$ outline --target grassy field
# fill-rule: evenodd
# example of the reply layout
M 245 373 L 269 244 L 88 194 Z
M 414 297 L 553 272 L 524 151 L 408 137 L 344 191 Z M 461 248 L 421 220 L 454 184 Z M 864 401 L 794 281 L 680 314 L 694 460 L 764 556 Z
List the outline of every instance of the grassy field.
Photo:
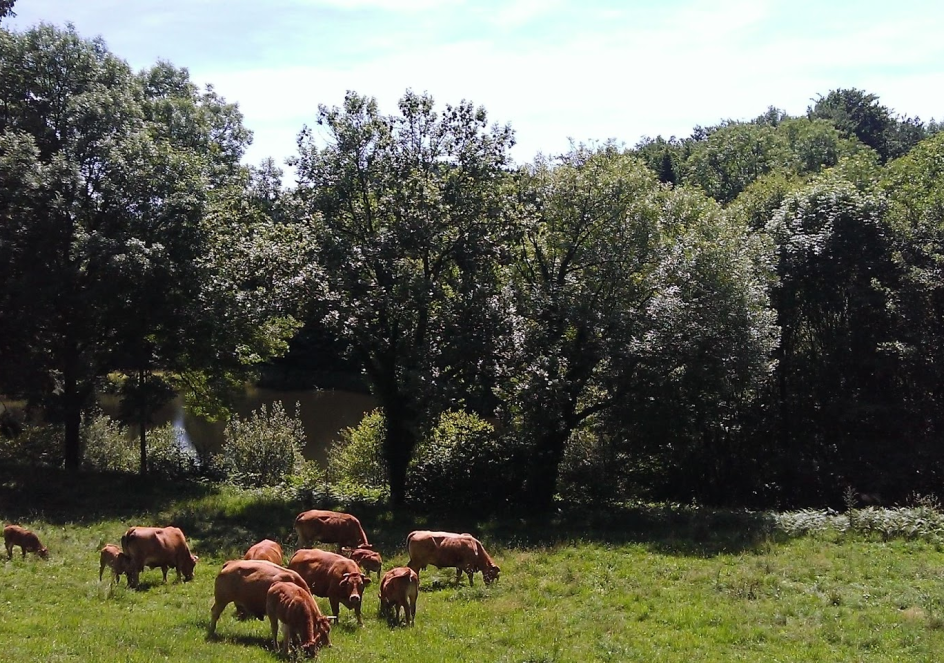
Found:
M 332 630 L 333 648 L 320 653 L 321 661 L 682 661 L 940 661 L 944 647 L 944 552 L 935 542 L 827 534 L 790 538 L 772 533 L 765 519 L 754 515 L 681 509 L 642 509 L 560 514 L 554 518 L 490 521 L 397 514 L 366 506 L 352 508 L 385 558 L 385 568 L 406 562 L 405 534 L 415 526 L 476 531 L 503 570 L 501 579 L 490 587 L 452 584 L 453 572 L 432 569 L 422 574 L 416 628 L 391 628 L 377 617 L 377 583 L 370 585 L 365 602 L 365 627 L 358 628 L 351 613 L 342 608 L 341 620 Z M 230 607 L 220 621 L 216 640 L 205 637 L 216 574 L 223 563 L 262 537 L 279 538 L 290 552 L 293 515 L 313 505 L 197 484 L 160 485 L 125 477 L 74 477 L 54 472 L 22 477 L 0 468 L 0 519 L 19 522 L 37 532 L 51 551 L 48 562 L 29 556 L 0 563 L 0 661 L 276 661 L 266 622 L 237 622 Z M 98 551 L 105 542 L 116 542 L 129 524 L 178 524 L 187 533 L 200 560 L 193 583 L 160 582 L 160 570 L 145 571 L 138 591 L 98 581 Z

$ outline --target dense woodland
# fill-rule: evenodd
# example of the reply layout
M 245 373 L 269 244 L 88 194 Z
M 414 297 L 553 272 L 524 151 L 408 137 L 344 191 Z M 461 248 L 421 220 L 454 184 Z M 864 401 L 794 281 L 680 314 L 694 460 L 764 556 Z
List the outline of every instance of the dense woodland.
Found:
M 643 498 L 757 507 L 835 504 L 849 487 L 899 502 L 912 493 L 938 494 L 944 484 L 944 136 L 938 124 L 899 114 L 866 90 L 838 89 L 816 95 L 805 116 L 793 117 L 772 107 L 754 119 L 695 128 L 688 138 L 646 138 L 630 149 L 617 142 L 588 144 L 518 165 L 509 157 L 515 134 L 470 102 L 438 106 L 430 95 L 406 91 L 394 113 L 384 115 L 371 97 L 350 92 L 339 106 L 322 105 L 299 134 L 292 182 L 272 160 L 250 167 L 241 162 L 251 137 L 236 104 L 192 83 L 186 69 L 163 61 L 136 73 L 102 42 L 45 24 L 21 33 L 0 28 L 0 395 L 38 407 L 64 430 L 62 464 L 80 468 L 82 417 L 105 382 L 121 392 L 127 422 L 142 422 L 174 392 L 207 414 L 225 412 L 228 394 L 266 364 L 340 367 L 361 374 L 383 411 L 381 457 L 393 504 L 409 501 L 415 453 L 442 412 L 463 411 L 497 423 L 495 436 L 470 441 L 463 469 L 486 496 L 547 508 L 567 485 L 591 499 Z M 140 469 L 148 469 L 143 431 Z

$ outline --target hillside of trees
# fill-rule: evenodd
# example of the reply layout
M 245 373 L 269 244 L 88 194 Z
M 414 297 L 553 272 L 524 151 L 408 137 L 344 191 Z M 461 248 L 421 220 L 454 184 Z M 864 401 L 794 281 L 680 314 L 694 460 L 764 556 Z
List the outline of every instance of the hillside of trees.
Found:
M 430 431 L 443 413 L 464 412 L 498 424 L 492 437 L 469 436 L 459 471 L 484 493 L 543 510 L 573 486 L 592 499 L 657 499 L 717 505 L 790 507 L 836 503 L 849 487 L 899 502 L 911 494 L 941 494 L 944 477 L 944 139 L 940 124 L 898 114 L 866 90 L 838 89 L 819 94 L 799 118 L 772 107 L 753 119 L 695 128 L 688 138 L 646 138 L 630 149 L 616 142 L 584 145 L 518 165 L 509 157 L 515 134 L 470 102 L 438 106 L 430 95 L 406 91 L 393 114 L 383 114 L 374 99 L 351 91 L 339 106 L 321 106 L 310 127 L 300 127 L 291 183 L 271 158 L 255 167 L 241 162 L 251 136 L 235 103 L 193 83 L 186 69 L 164 61 L 136 73 L 100 40 L 87 40 L 71 29 L 41 25 L 23 32 L 0 31 L 0 395 L 38 407 L 64 430 L 62 464 L 77 469 L 83 460 L 79 430 L 95 394 L 106 382 L 121 395 L 125 420 L 139 423 L 176 392 L 204 413 L 223 413 L 232 391 L 273 360 L 309 365 L 330 361 L 361 374 L 382 410 L 380 459 L 393 504 L 408 502 Z M 141 425 L 141 470 L 147 471 L 145 426 Z

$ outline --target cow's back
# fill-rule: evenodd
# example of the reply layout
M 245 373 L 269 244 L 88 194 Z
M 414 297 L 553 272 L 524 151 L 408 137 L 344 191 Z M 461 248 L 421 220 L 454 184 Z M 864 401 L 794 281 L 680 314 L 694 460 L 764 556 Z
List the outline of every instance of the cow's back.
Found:
M 271 562 L 263 560 L 230 560 L 224 564 L 215 581 L 214 596 L 216 603 L 220 605 L 234 603 L 253 616 L 260 619 L 265 615 L 266 605 L 266 595 L 271 585 L 277 582 L 288 582 L 303 588 L 305 592 L 309 592 L 307 582 L 296 572 Z
M 283 551 L 281 546 L 276 542 L 269 539 L 264 539 L 249 548 L 243 559 L 250 560 L 260 560 L 269 561 L 278 565 L 282 565 L 284 561 Z
M 358 519 L 350 514 L 324 510 L 311 510 L 300 513 L 296 518 L 295 529 L 299 539 L 300 545 L 306 546 L 315 541 L 326 543 L 335 543 L 341 546 L 357 547 L 361 546 L 368 547 L 369 543 L 365 533 Z
M 318 549 L 300 549 L 294 554 L 289 563 L 288 568 L 298 572 L 310 586 L 312 593 L 316 596 L 327 597 L 332 587 L 340 583 L 344 573 L 361 573 L 357 563 L 352 560 L 341 555 Z

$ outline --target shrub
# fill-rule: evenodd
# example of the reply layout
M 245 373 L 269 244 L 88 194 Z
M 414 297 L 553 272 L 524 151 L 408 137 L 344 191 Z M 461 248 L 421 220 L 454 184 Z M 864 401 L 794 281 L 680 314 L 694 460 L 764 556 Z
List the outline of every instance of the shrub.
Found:
M 196 451 L 182 443 L 178 429 L 171 423 L 149 430 L 147 435 L 148 473 L 170 478 L 178 478 L 197 475 L 201 469 L 200 461 Z
M 408 494 L 411 501 L 453 510 L 461 510 L 473 505 L 479 511 L 494 511 L 506 505 L 516 488 L 513 472 L 515 456 L 511 438 L 499 436 L 492 425 L 475 414 L 451 411 L 442 414 L 436 426 L 415 451 L 408 477 Z
M 249 487 L 270 486 L 280 484 L 289 476 L 300 470 L 304 461 L 302 450 L 306 443 L 303 425 L 298 416 L 298 403 L 294 415 L 287 414 L 280 401 L 275 401 L 268 410 L 264 404 L 244 420 L 235 415 L 227 424 L 224 431 L 224 443 L 217 462 L 230 480 L 237 484 Z
M 33 466 L 61 467 L 63 463 L 63 455 L 64 433 L 61 426 L 46 424 L 27 425 L 13 438 L 0 437 L 0 461 Z
M 349 489 L 357 487 L 375 490 L 386 490 L 387 486 L 385 465 L 382 454 L 382 444 L 384 429 L 384 419 L 381 410 L 375 410 L 365 415 L 357 427 L 350 427 L 341 431 L 339 439 L 332 444 L 328 452 L 328 478 L 331 483 Z
M 118 471 L 133 472 L 137 470 L 139 464 L 138 453 L 134 442 L 130 439 L 126 428 L 99 410 L 95 410 L 84 416 L 81 431 L 82 444 L 84 449 L 82 463 L 84 468 L 102 471 Z

